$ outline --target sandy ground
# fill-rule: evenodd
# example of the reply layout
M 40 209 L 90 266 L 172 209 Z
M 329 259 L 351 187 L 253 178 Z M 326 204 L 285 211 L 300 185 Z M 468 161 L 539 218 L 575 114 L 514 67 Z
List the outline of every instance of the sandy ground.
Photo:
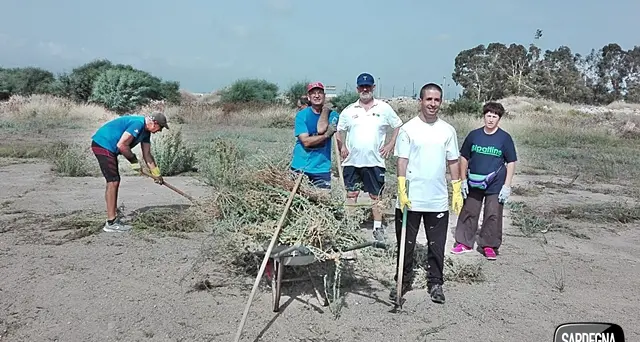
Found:
M 232 341 L 254 280 L 250 278 L 230 280 L 214 268 L 215 260 L 196 273 L 191 268 L 201 257 L 201 244 L 207 237 L 205 233 L 180 236 L 99 233 L 62 243 L 51 215 L 66 216 L 78 211 L 102 215 L 104 186 L 102 178 L 61 178 L 53 175 L 48 165 L 40 163 L 5 163 L 0 168 L 0 198 L 2 217 L 0 233 L 0 341 Z M 585 223 L 575 227 L 591 239 L 581 239 L 562 233 L 546 233 L 547 244 L 542 244 L 539 239 L 522 237 L 517 229 L 510 226 L 507 212 L 504 243 L 499 260 L 484 264 L 485 282 L 472 284 L 450 282 L 445 285 L 446 305 L 431 303 L 425 290 L 414 290 L 407 294 L 403 313 L 389 313 L 393 305 L 387 300 L 389 290 L 375 280 L 344 290 L 347 305 L 337 319 L 302 286 L 284 287 L 280 313 L 271 312 L 271 292 L 267 287 L 256 293 L 242 341 L 381 341 L 395 339 L 406 341 L 464 341 L 468 339 L 498 341 L 551 341 L 555 326 L 570 321 L 607 321 L 621 324 L 629 341 L 639 340 L 638 311 L 640 300 L 638 294 L 640 251 L 640 232 L 637 225 L 601 226 Z M 140 177 L 124 177 L 119 195 L 127 213 L 143 207 L 188 204 L 187 200 L 167 189 Z M 592 194 L 582 190 L 564 189 L 534 197 L 513 196 L 513 200 L 541 201 L 548 202 L 601 200 L 610 195 Z M 188 177 L 169 177 L 167 181 L 195 197 L 206 195 L 209 190 Z M 217 281 L 211 290 L 193 291 L 193 284 L 205 277 Z M 516 176 L 516 185 L 537 180 L 529 176 Z M 460 257 L 483 258 L 478 253 Z

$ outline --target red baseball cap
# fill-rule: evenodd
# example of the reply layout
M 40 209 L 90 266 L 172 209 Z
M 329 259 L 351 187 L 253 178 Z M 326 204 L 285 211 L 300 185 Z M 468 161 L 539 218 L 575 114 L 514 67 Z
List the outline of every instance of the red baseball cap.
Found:
M 323 90 L 325 89 L 323 84 L 320 82 L 312 82 L 307 85 L 307 91 L 308 93 L 311 89 L 318 88 L 319 88 Z

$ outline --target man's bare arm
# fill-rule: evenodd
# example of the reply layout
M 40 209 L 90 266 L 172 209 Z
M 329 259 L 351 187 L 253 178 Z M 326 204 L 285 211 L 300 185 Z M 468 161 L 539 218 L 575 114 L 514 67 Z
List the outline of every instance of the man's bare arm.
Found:
M 409 160 L 406 158 L 398 157 L 397 160 L 397 177 L 406 177 L 406 172 Z
M 331 112 L 331 107 L 329 104 L 325 104 L 320 114 L 320 116 L 317 123 L 317 130 L 318 134 L 324 134 L 327 130 L 329 124 L 329 120 L 328 120 L 330 112 Z
M 132 160 L 137 159 L 135 155 L 131 150 L 129 146 L 134 139 L 132 135 L 128 132 L 124 132 L 117 144 L 117 147 L 119 151 L 125 158 L 131 162 Z
M 148 143 L 141 143 L 141 148 L 143 156 L 143 158 L 145 161 L 149 169 L 152 169 L 156 167 L 156 163 L 151 153 L 151 145 Z
M 344 145 L 344 137 L 345 131 L 337 131 L 336 134 L 336 138 L 338 150 L 341 151 Z
M 305 148 L 313 147 L 319 145 L 329 138 L 324 134 L 320 135 L 312 136 L 306 133 L 303 133 L 298 136 L 302 144 Z
M 450 174 L 451 176 L 451 180 L 460 180 L 460 164 L 459 159 L 454 159 L 456 160 L 450 160 L 448 161 Z

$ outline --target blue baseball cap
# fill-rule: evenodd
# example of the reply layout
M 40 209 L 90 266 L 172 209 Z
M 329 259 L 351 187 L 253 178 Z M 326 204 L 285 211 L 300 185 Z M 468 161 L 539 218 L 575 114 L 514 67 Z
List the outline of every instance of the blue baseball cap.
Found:
M 374 85 L 375 81 L 374 82 L 374 77 L 368 73 L 361 73 L 357 78 L 357 86 L 370 86 Z

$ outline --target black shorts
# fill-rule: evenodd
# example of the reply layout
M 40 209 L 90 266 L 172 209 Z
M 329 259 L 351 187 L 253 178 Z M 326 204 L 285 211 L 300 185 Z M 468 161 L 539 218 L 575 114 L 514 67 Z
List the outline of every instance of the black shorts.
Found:
M 377 167 L 365 167 L 359 168 L 352 166 L 345 166 L 343 169 L 343 173 L 345 186 L 348 191 L 354 191 L 363 190 L 371 195 L 378 196 L 380 195 L 385 182 L 384 180 L 385 168 Z
M 117 155 L 101 146 L 94 141 L 92 141 L 91 146 L 92 151 L 96 157 L 103 175 L 107 182 L 119 182 L 120 180 Z

